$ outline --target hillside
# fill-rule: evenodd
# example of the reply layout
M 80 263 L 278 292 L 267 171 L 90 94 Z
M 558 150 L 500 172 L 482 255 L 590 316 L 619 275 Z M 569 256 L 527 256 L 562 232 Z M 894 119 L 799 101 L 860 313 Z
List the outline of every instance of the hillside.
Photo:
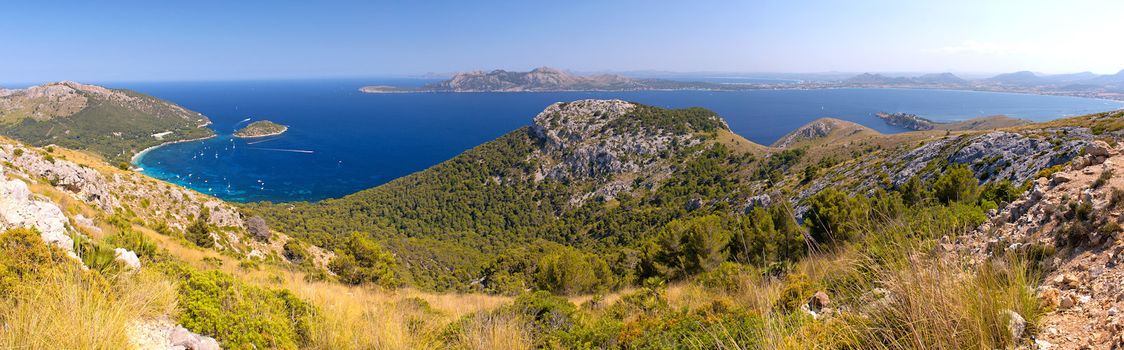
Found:
M 288 130 L 288 126 L 278 124 L 268 120 L 262 120 L 258 121 L 255 121 L 238 130 L 233 133 L 233 137 L 244 138 L 253 138 L 280 135 Z
M 714 84 L 686 82 L 658 79 L 636 79 L 614 74 L 605 74 L 584 76 L 549 67 L 540 67 L 528 72 L 511 72 L 502 70 L 462 72 L 456 74 L 448 80 L 414 89 L 389 86 L 368 86 L 360 88 L 361 92 L 372 93 L 418 92 L 540 92 L 563 91 L 626 91 L 649 90 L 704 89 L 724 89 L 721 85 Z
M 205 127 L 211 123 L 206 117 L 163 100 L 133 92 L 71 82 L 59 82 L 15 90 L 0 90 L 0 134 L 39 146 L 52 144 L 73 149 L 90 151 L 115 162 L 126 161 L 134 154 L 146 148 L 169 142 L 209 137 L 214 133 Z
M 1077 347 L 1119 347 L 1119 238 L 1116 171 L 1124 113 L 1106 113 L 994 130 L 919 132 L 885 135 L 829 118 L 796 131 L 783 148 L 758 146 L 735 136 L 717 114 L 701 108 L 670 110 L 615 100 L 584 100 L 551 105 L 525 127 L 426 170 L 344 198 L 315 203 L 255 204 L 240 207 L 109 165 L 98 157 L 60 147 L 43 149 L 0 138 L 0 313 L 0 347 L 27 348 L 310 348 L 782 348 L 875 349 Z
M 772 144 L 772 147 L 781 148 L 794 148 L 802 146 L 808 146 L 814 143 L 829 143 L 838 144 L 843 139 L 879 134 L 878 132 L 859 124 L 842 120 L 831 118 L 820 118 L 796 129 L 783 136 Z

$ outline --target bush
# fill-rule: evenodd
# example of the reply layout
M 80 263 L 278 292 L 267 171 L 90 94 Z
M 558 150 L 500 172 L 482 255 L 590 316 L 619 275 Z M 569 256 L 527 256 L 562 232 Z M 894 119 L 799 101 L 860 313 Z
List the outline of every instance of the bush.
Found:
M 912 206 L 920 203 L 926 199 L 929 195 L 928 191 L 922 183 L 919 177 L 915 175 L 911 177 L 896 190 L 900 193 L 905 204 Z
M 736 261 L 762 265 L 776 262 L 796 260 L 804 255 L 806 246 L 803 233 L 794 219 L 791 209 L 785 204 L 780 203 L 772 205 L 768 210 L 761 207 L 754 207 L 747 216 L 742 220 L 739 228 L 734 231 L 730 246 L 730 254 Z
M 195 220 L 187 227 L 185 237 L 190 241 L 196 245 L 203 248 L 209 248 L 215 245 L 214 237 L 211 235 L 209 226 L 206 222 L 207 220 L 205 215 Z
M 604 260 L 593 254 L 585 253 L 570 247 L 565 247 L 557 251 L 543 256 L 538 263 L 538 270 L 535 276 L 536 283 L 540 289 L 566 295 L 603 291 L 612 288 L 615 284 L 612 272 Z
M 32 229 L 19 228 L 6 231 L 0 234 L 0 298 L 10 295 L 16 286 L 20 285 L 23 281 L 40 276 L 42 272 L 64 263 L 69 260 L 61 249 L 45 244 L 38 232 Z
M 1010 180 L 1005 179 L 1000 181 L 993 181 L 983 186 L 983 187 L 980 191 L 980 197 L 981 203 L 984 201 L 990 201 L 996 203 L 1010 203 L 1016 199 L 1024 192 L 1024 188 L 1014 186 Z
M 1092 188 L 1096 189 L 1101 187 L 1105 185 L 1112 178 L 1114 174 L 1112 169 L 1105 169 L 1092 184 Z
M 118 247 L 127 249 L 136 253 L 139 257 L 143 257 L 151 259 L 155 258 L 158 250 L 156 243 L 150 238 L 139 232 L 131 230 L 123 230 L 114 235 L 107 237 L 105 242 L 114 247 Z
M 295 239 L 291 239 L 285 243 L 283 247 L 283 256 L 292 263 L 301 264 L 307 261 L 311 261 L 308 251 L 303 243 Z
M 937 179 L 933 186 L 933 191 L 936 198 L 943 203 L 948 203 L 960 201 L 966 202 L 970 202 L 976 199 L 979 183 L 972 172 L 965 166 L 961 164 L 957 164 L 950 167 Z
M 178 320 L 184 327 L 195 332 L 213 336 L 221 342 L 224 348 L 235 349 L 297 349 L 308 345 L 310 334 L 310 322 L 315 316 L 315 308 L 287 290 L 277 290 L 261 288 L 244 283 L 232 276 L 216 270 L 198 271 L 184 265 L 167 263 L 159 266 L 168 275 L 180 281 L 178 289 L 180 312 Z
M 343 248 L 336 252 L 337 256 L 328 264 L 328 268 L 339 276 L 340 281 L 349 284 L 356 285 L 366 283 L 372 283 L 386 287 L 395 287 L 399 284 L 395 271 L 397 267 L 397 263 L 393 255 L 387 252 L 379 245 L 361 233 L 353 233 Z
M 828 188 L 809 198 L 807 202 L 809 208 L 805 215 L 805 224 L 808 228 L 810 235 L 818 244 L 835 243 L 847 241 L 857 236 L 858 229 L 866 224 L 869 213 L 869 205 L 863 197 L 850 197 L 838 190 L 832 188 Z

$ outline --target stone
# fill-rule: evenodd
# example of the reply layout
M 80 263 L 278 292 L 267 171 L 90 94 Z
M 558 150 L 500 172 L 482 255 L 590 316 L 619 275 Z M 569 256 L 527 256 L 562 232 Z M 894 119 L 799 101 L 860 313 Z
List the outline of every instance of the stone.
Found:
M 1051 179 L 1052 184 L 1056 185 L 1073 181 L 1073 176 L 1067 173 L 1060 172 L 1054 174 Z
M 1077 300 L 1072 294 L 1067 294 L 1060 297 L 1058 307 L 1060 310 L 1064 310 L 1069 309 L 1076 305 Z
M 137 270 L 141 268 L 141 263 L 138 257 L 134 252 L 124 248 L 115 248 L 115 260 L 122 262 L 126 266 L 134 270 Z
M 772 198 L 767 194 L 760 194 L 747 199 L 746 204 L 744 208 L 744 213 L 750 213 L 753 209 L 757 207 L 768 208 L 772 203 Z
M 169 337 L 173 346 L 181 346 L 186 349 L 191 350 L 221 350 L 221 348 L 216 340 L 210 337 L 200 335 L 192 332 L 181 326 L 176 326 L 172 331 Z
M 1005 310 L 1004 313 L 1008 319 L 1008 330 L 1012 340 L 1016 340 L 1021 339 L 1023 335 L 1026 328 L 1026 321 L 1021 315 L 1016 312 L 1012 310 Z
M 67 233 L 67 225 L 69 221 L 60 208 L 51 201 L 39 198 L 32 194 L 26 183 L 20 180 L 4 180 L 0 173 L 0 231 L 15 228 L 34 228 L 39 232 L 42 239 L 49 244 L 53 244 L 74 256 L 73 245 L 73 240 Z
M 1095 157 L 1105 157 L 1109 156 L 1109 149 L 1108 145 L 1104 142 L 1099 140 L 1091 143 L 1086 146 L 1085 151 L 1086 154 Z
M 808 302 L 808 305 L 811 310 L 818 311 L 830 306 L 831 302 L 830 299 L 826 293 L 822 291 L 817 291 L 810 299 Z
M 1058 289 L 1051 287 L 1045 287 L 1039 294 L 1039 298 L 1043 304 L 1047 307 L 1058 308 L 1060 301 L 1060 292 Z

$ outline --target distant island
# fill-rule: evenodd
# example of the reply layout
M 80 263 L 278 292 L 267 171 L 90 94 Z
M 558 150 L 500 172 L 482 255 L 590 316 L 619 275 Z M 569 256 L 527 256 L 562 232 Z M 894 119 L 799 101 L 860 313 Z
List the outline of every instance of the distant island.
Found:
M 254 121 L 245 127 L 234 132 L 232 136 L 240 138 L 254 138 L 279 135 L 287 131 L 288 126 L 278 124 L 268 120 Z
M 512 72 L 503 70 L 462 72 L 445 81 L 414 88 L 389 86 L 364 86 L 359 90 L 366 93 L 436 92 L 547 92 L 570 91 L 629 91 L 652 90 L 731 90 L 727 85 L 697 82 L 685 82 L 661 79 L 636 79 L 614 74 L 578 75 L 558 69 L 547 67 L 540 67 L 528 72 Z
M 730 91 L 759 90 L 870 88 L 942 89 L 1022 93 L 1107 99 L 1124 101 L 1124 71 L 1108 75 L 1099 75 L 1087 72 L 1070 74 L 1043 75 L 1027 71 L 1002 74 L 982 79 L 965 79 L 948 72 L 909 76 L 887 75 L 876 73 L 865 73 L 854 75 L 828 74 L 759 74 L 763 77 L 781 77 L 786 79 L 773 82 L 736 83 L 717 83 L 690 81 L 688 76 L 679 75 L 683 81 L 654 78 L 639 78 L 613 74 L 580 75 L 549 67 L 540 67 L 528 72 L 515 72 L 502 70 L 461 72 L 444 81 L 417 87 L 405 87 L 378 85 L 360 87 L 360 91 L 366 93 L 472 92 L 553 92 L 576 91 L 636 91 L 669 90 Z
M 992 116 L 975 118 L 967 120 L 955 122 L 938 122 L 927 119 L 914 114 L 904 113 L 895 113 L 879 112 L 875 115 L 889 125 L 915 131 L 939 130 L 956 131 L 990 129 L 994 129 L 1029 124 L 1031 121 L 1003 116 Z

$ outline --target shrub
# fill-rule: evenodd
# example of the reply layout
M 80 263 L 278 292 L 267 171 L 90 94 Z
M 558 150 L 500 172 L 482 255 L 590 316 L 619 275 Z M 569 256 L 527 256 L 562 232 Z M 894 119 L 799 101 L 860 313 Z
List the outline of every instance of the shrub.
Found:
M 196 245 L 203 248 L 209 248 L 214 246 L 215 242 L 214 238 L 211 234 L 209 225 L 205 222 L 207 221 L 206 216 L 202 216 L 192 222 L 187 228 L 184 237 Z
M 40 276 L 43 271 L 51 269 L 69 260 L 61 249 L 45 244 L 38 232 L 32 229 L 19 228 L 6 231 L 0 234 L 0 298 L 10 295 L 16 286 L 23 281 Z
M 1009 203 L 1017 199 L 1025 190 L 1024 188 L 1014 186 L 1010 180 L 1005 179 L 1000 181 L 993 181 L 983 186 L 980 192 L 980 201 L 990 201 L 997 204 L 1002 203 Z
M 1102 187 L 1113 177 L 1113 171 L 1111 168 L 1103 171 L 1094 182 L 1091 187 L 1095 189 Z
M 310 261 L 310 256 L 304 244 L 296 239 L 291 239 L 285 243 L 283 247 L 283 256 L 292 263 L 301 264 L 306 261 Z
M 607 290 L 615 285 L 612 272 L 604 260 L 593 254 L 585 253 L 570 247 L 565 247 L 557 251 L 543 256 L 538 263 L 538 270 L 535 276 L 536 283 L 540 289 L 567 295 Z
M 181 264 L 166 263 L 159 266 L 168 275 L 180 281 L 178 289 L 180 312 L 178 320 L 184 327 L 195 332 L 213 336 L 221 342 L 224 348 L 237 349 L 296 349 L 308 345 L 310 324 L 315 315 L 314 308 L 287 290 L 267 289 L 246 284 L 232 276 L 216 270 L 199 271 Z
M 123 230 L 114 235 L 107 237 L 105 242 L 114 247 L 118 247 L 127 249 L 132 251 L 140 257 L 145 257 L 151 259 L 155 258 L 157 253 L 158 247 L 154 241 L 142 233 L 131 230 Z
M 328 264 L 328 268 L 339 276 L 341 282 L 354 285 L 365 283 L 372 283 L 386 287 L 394 287 L 398 285 L 396 273 L 397 263 L 393 255 L 387 252 L 378 244 L 360 233 L 353 233 L 343 248 L 337 252 L 337 256 Z
M 929 195 L 927 190 L 921 181 L 919 177 L 915 175 L 910 178 L 898 188 L 898 192 L 900 192 L 904 203 L 911 206 L 921 203 Z
M 838 190 L 832 188 L 828 188 L 809 198 L 807 202 L 809 208 L 805 215 L 805 223 L 812 238 L 818 244 L 847 241 L 857 235 L 858 228 L 864 225 L 869 215 L 868 206 L 863 197 L 850 197 Z
M 977 194 L 979 182 L 968 168 L 961 164 L 957 164 L 950 167 L 937 179 L 933 186 L 934 196 L 943 203 L 949 203 L 959 201 L 971 202 L 975 200 Z

